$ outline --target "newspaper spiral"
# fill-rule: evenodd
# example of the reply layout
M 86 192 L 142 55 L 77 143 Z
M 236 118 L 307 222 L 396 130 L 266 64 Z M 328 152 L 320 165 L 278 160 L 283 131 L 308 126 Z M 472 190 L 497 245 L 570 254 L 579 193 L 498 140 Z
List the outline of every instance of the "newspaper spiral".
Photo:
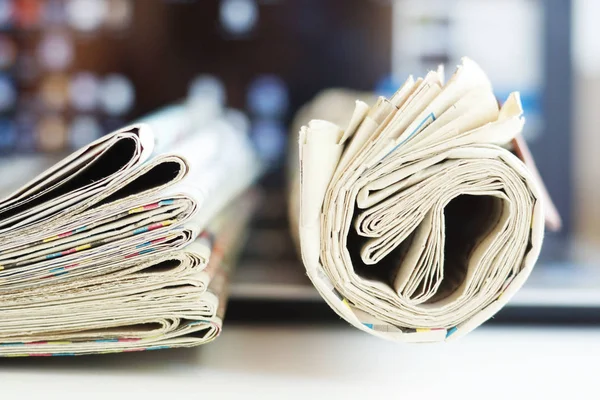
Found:
M 430 72 L 424 79 L 409 79 L 390 100 L 382 98 L 371 108 L 359 101 L 346 131 L 327 121 L 313 120 L 300 131 L 300 200 L 299 233 L 302 256 L 308 275 L 320 293 L 337 313 L 358 328 L 378 336 L 399 341 L 421 342 L 452 340 L 470 331 L 497 312 L 525 282 L 539 254 L 543 235 L 542 203 L 537 183 L 524 164 L 505 147 L 521 131 L 524 121 L 518 93 L 512 93 L 500 110 L 486 76 L 474 62 L 463 58 L 463 63 L 449 82 L 444 85 L 441 71 Z

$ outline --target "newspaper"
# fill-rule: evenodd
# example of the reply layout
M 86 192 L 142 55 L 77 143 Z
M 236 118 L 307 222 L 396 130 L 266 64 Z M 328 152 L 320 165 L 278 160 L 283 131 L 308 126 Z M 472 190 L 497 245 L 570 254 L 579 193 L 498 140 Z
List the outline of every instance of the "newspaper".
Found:
M 251 212 L 255 195 L 242 195 L 261 171 L 261 165 L 246 135 L 234 127 L 224 115 L 214 115 L 199 122 L 187 103 L 163 110 L 94 142 L 61 161 L 0 202 L 0 355 L 63 355 L 142 350 L 195 345 L 210 341 L 220 332 L 228 269 L 223 252 L 235 253 Z
M 499 107 L 488 78 L 479 66 L 467 57 L 446 83 L 442 68 L 416 79 L 411 76 L 390 99 L 381 97 L 371 106 L 358 100 L 344 128 L 323 119 L 312 120 L 299 131 L 298 186 L 291 185 L 292 228 L 298 242 L 306 272 L 316 288 L 333 310 L 355 327 L 378 337 L 403 342 L 433 342 L 454 340 L 466 334 L 495 314 L 526 281 L 539 254 L 543 238 L 544 208 L 550 208 L 539 178 L 515 153 L 514 142 L 523 128 L 524 120 L 519 94 L 515 92 Z M 551 220 L 555 227 L 561 223 L 556 213 Z
M 226 208 L 188 247 L 140 262 L 112 266 L 113 271 L 94 278 L 77 279 L 66 283 L 1 294 L 2 314 L 0 326 L 0 356 L 58 356 L 137 351 L 196 346 L 212 341 L 221 333 L 227 295 L 227 287 L 234 257 L 238 252 L 256 196 L 248 194 Z

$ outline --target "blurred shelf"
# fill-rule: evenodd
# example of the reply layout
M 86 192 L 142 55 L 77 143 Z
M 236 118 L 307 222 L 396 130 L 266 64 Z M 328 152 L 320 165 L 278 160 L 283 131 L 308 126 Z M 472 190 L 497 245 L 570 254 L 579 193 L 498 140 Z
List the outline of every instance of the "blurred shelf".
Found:
M 600 269 L 593 265 L 585 265 L 564 263 L 548 264 L 536 265 L 528 281 L 509 303 L 507 307 L 600 308 Z M 234 276 L 230 291 L 230 299 L 235 300 L 280 301 L 305 302 L 309 301 L 322 302 L 321 298 L 304 273 L 304 267 L 295 261 L 285 263 L 242 263 L 238 268 Z

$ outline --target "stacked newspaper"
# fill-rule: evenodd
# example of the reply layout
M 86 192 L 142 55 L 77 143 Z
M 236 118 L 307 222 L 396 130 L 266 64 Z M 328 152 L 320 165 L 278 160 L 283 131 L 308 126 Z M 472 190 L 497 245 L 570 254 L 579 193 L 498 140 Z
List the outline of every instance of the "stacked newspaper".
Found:
M 523 141 L 519 138 L 524 122 L 519 93 L 512 93 L 500 108 L 486 74 L 470 59 L 464 58 L 453 76 L 445 84 L 443 69 L 429 72 L 424 78 L 409 78 L 390 99 L 379 98 L 372 107 L 361 101 L 356 101 L 354 110 L 344 128 L 324 120 L 313 120 L 299 130 L 299 187 L 292 191 L 292 206 L 297 203 L 299 210 L 292 211 L 293 233 L 297 236 L 307 274 L 324 299 L 342 317 L 355 327 L 378 337 L 405 342 L 429 342 L 453 340 L 469 332 L 496 313 L 526 281 L 539 254 L 543 238 L 544 206 L 548 221 L 560 224 L 557 214 L 548 213 L 552 209 L 532 164 L 523 162 L 515 153 L 523 155 Z M 317 112 L 312 105 L 303 114 Z M 326 117 L 329 109 L 320 109 L 320 113 Z
M 137 123 L 105 136 L 74 153 L 41 174 L 0 202 L 0 356 L 63 355 L 147 350 L 198 345 L 214 339 L 221 329 L 229 268 L 239 246 L 255 199 L 247 190 L 260 171 L 260 164 L 246 135 L 222 113 L 199 119 L 190 104 L 186 103 L 161 110 Z

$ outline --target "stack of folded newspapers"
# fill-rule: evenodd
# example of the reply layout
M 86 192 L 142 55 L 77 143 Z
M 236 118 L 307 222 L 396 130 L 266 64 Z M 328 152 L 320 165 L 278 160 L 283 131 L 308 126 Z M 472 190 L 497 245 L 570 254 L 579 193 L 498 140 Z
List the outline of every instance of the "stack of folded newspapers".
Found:
M 70 155 L 23 186 L 0 202 L 0 356 L 42 356 L 135 351 L 199 345 L 215 338 L 221 330 L 229 269 L 239 246 L 255 201 L 254 195 L 247 190 L 262 169 L 245 133 L 235 127 L 222 112 L 198 119 L 188 103 L 167 108 L 132 125 L 105 136 Z
M 296 185 L 291 186 L 291 210 L 293 233 L 298 240 L 307 274 L 324 299 L 342 317 L 357 328 L 382 338 L 408 342 L 427 342 L 453 340 L 464 335 L 495 314 L 526 281 L 540 252 L 542 242 L 544 217 L 550 227 L 557 228 L 560 223 L 520 135 L 525 120 L 518 93 L 512 93 L 500 108 L 487 76 L 475 62 L 464 58 L 454 75 L 445 83 L 442 69 L 429 72 L 423 79 L 410 77 L 390 99 L 380 98 L 371 106 L 356 100 L 354 111 L 349 110 L 343 126 L 322 119 L 344 120 L 340 106 L 348 103 L 339 92 L 331 92 L 305 108 L 297 118 L 316 117 L 300 130 Z

